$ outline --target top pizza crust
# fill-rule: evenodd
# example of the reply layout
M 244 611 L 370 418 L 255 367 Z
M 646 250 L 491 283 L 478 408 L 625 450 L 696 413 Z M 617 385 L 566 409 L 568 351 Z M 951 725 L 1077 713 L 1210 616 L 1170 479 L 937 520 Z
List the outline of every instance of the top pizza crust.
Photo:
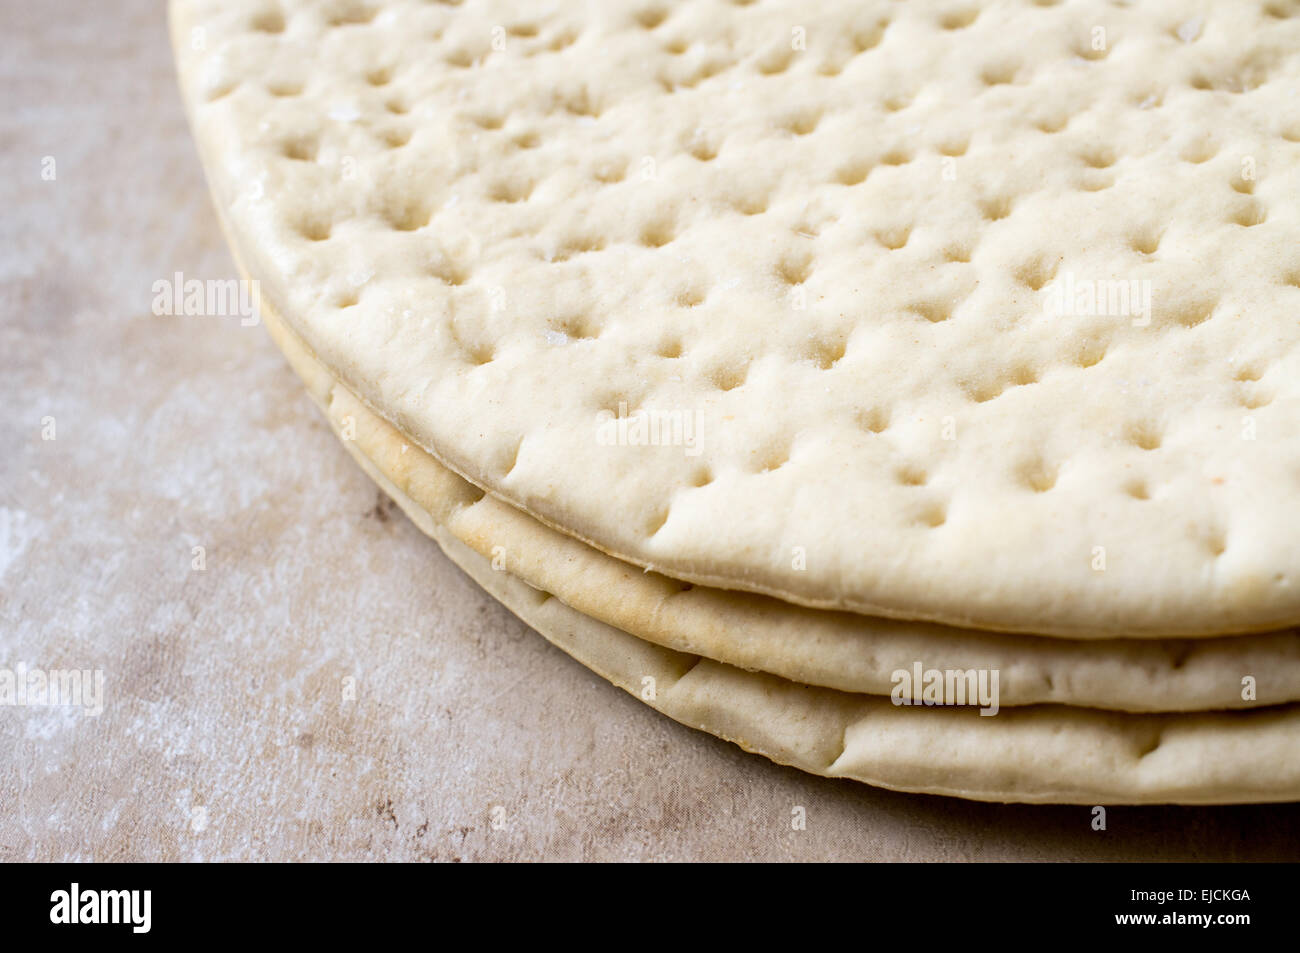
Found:
M 979 627 L 1061 634 L 1187 635 L 1255 630 L 1300 622 L 1300 203 L 1300 18 L 1297 3 L 1271 2 L 776 2 L 429 3 L 405 0 L 172 0 L 173 27 L 185 94 L 214 192 L 244 259 L 293 330 L 370 406 L 471 482 L 609 553 L 687 580 L 772 594 L 801 604 Z

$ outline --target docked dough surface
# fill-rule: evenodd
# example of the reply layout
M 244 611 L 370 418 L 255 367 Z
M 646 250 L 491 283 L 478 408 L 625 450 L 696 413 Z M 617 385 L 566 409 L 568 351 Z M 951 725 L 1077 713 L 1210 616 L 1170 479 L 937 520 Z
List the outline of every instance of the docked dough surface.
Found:
M 185 94 L 215 194 L 248 267 L 292 327 L 355 394 L 451 469 L 568 535 L 678 579 L 768 593 L 809 606 L 1072 637 L 1202 635 L 1279 628 L 1300 620 L 1300 321 L 1300 128 L 1287 104 L 1300 75 L 1300 18 L 1270 2 L 1026 3 L 608 3 L 546 7 L 519 2 L 172 0 L 173 23 Z M 659 414 L 671 436 L 647 443 L 603 424 Z

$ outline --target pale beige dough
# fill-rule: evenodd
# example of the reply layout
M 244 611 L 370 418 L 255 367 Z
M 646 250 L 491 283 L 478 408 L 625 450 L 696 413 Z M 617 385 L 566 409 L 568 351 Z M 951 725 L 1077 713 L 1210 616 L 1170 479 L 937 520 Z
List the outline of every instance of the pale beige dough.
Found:
M 247 265 L 286 320 L 355 394 L 451 469 L 561 531 L 678 579 L 772 594 L 806 605 L 996 629 L 1077 636 L 1190 636 L 1280 628 L 1300 620 L 1300 203 L 1300 128 L 1291 105 L 1300 76 L 1300 16 L 1264 0 L 1029 3 L 651 2 L 434 4 L 400 0 L 176 0 L 170 5 L 182 85 L 213 191 Z M 697 425 L 699 456 L 679 447 L 602 444 L 599 414 L 622 408 L 670 413 Z M 1050 290 L 1125 281 L 1150 291 L 1092 314 L 1050 312 Z
M 1187 641 L 1149 640 L 1077 641 L 954 630 L 942 626 L 807 609 L 762 596 L 693 586 L 630 566 L 547 527 L 467 483 L 434 460 L 358 401 L 311 355 L 265 304 L 262 319 L 337 431 L 414 504 L 423 508 L 461 543 L 588 616 L 662 646 L 801 682 L 853 692 L 886 695 L 893 689 L 892 673 L 921 661 L 927 669 L 998 669 L 1002 704 L 1012 706 L 1049 702 L 1133 711 L 1199 710 L 1264 706 L 1300 699 L 1300 635 L 1294 632 Z M 1243 699 L 1243 677 L 1253 679 L 1253 697 Z
M 515 614 L 576 660 L 675 720 L 733 742 L 747 750 L 818 775 L 847 778 L 891 789 L 1003 802 L 1104 804 L 1171 803 L 1199 804 L 1282 801 L 1300 798 L 1300 760 L 1295 757 L 1300 730 L 1300 705 L 1236 713 L 1136 715 L 1054 706 L 1007 709 L 986 718 L 973 709 L 893 706 L 887 699 L 801 685 L 770 675 L 751 672 L 646 642 L 581 614 L 548 593 L 538 591 L 466 547 L 395 486 L 349 441 L 344 443 L 363 468 L 456 563 Z

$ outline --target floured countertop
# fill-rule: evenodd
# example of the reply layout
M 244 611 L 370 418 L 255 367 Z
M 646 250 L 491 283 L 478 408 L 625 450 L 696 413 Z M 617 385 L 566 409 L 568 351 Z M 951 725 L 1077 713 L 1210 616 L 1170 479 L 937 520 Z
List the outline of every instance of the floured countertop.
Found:
M 7 107 L 0 119 L 0 351 L 6 356 L 0 391 L 0 668 L 103 672 L 103 713 L 37 706 L 0 706 L 0 860 L 977 859 L 1293 859 L 1300 839 L 1300 806 L 1109 809 L 1106 832 L 1092 831 L 1090 808 L 999 806 L 885 792 L 801 775 L 669 721 L 566 658 L 480 591 L 382 497 L 337 443 L 263 330 L 231 317 L 155 316 L 154 282 L 233 277 L 176 92 L 161 3 L 145 0 L 100 6 L 59 0 L 38 9 L 14 8 L 0 75 Z M 806 830 L 791 829 L 796 807 L 806 811 Z

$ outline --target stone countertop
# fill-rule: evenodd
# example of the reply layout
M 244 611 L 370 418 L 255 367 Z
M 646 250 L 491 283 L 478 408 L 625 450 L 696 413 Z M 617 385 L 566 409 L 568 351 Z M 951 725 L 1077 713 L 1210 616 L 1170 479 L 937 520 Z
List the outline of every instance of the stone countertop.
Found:
M 1300 841 L 1300 806 L 1110 809 L 1106 832 L 1092 831 L 1089 808 L 1004 806 L 904 795 L 806 776 L 669 721 L 568 659 L 480 591 L 384 499 L 339 446 L 263 330 L 225 318 L 154 315 L 154 282 L 234 277 L 181 109 L 159 0 L 96 4 L 54 0 L 40 5 L 9 5 L 0 125 L 0 353 L 0 446 L 0 668 L 103 672 L 102 713 L 67 707 L 0 706 L 0 860 L 1013 859 L 1295 859 Z M 792 808 L 806 808 L 807 830 L 791 830 Z

